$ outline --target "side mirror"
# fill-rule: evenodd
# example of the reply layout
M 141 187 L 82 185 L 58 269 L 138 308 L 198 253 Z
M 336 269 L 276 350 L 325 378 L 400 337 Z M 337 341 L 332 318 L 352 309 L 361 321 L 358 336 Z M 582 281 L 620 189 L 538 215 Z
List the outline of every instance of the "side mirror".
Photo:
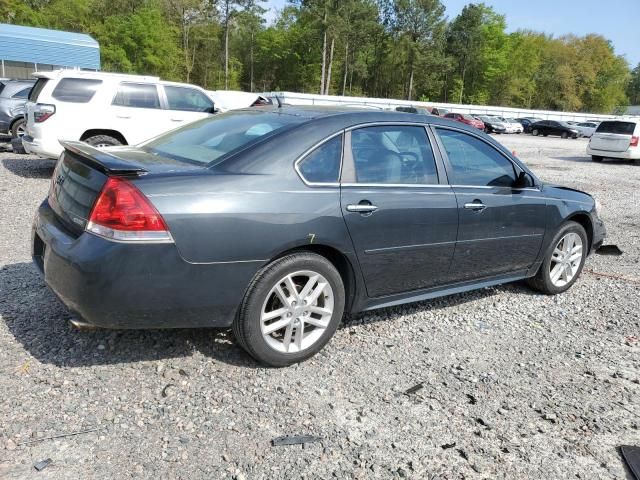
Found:
M 533 187 L 534 183 L 533 178 L 529 174 L 524 171 L 520 171 L 520 172 L 513 185 L 513 188 L 524 188 Z

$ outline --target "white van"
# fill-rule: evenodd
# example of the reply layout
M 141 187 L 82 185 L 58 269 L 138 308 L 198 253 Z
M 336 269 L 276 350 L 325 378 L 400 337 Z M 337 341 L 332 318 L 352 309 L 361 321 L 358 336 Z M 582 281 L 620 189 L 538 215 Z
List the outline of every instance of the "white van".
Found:
M 591 137 L 587 149 L 587 154 L 591 156 L 593 161 L 600 162 L 605 158 L 614 158 L 636 160 L 640 160 L 640 148 L 639 144 L 640 136 L 640 119 L 626 119 L 609 120 L 601 122 Z
M 204 90 L 193 85 L 161 81 L 158 77 L 66 70 L 36 73 L 37 81 L 30 93 L 26 108 L 27 123 L 23 143 L 28 152 L 51 158 L 57 158 L 63 149 L 58 140 L 80 140 L 97 147 L 130 144 L 136 144 L 187 123 L 206 117 L 214 112 L 214 103 Z

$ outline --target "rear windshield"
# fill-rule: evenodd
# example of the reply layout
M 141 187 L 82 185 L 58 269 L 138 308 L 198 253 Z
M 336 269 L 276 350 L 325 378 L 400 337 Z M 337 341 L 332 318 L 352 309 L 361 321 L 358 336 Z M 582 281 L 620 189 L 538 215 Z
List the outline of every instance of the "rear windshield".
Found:
M 31 91 L 28 98 L 29 101 L 36 102 L 40 93 L 48 81 L 48 79 L 44 78 L 39 78 L 36 82 Z
M 102 82 L 102 80 L 75 78 L 63 78 L 56 86 L 52 93 L 52 97 L 60 101 L 78 103 L 88 103 L 94 95 L 98 87 Z
M 598 133 L 608 133 L 629 135 L 633 135 L 635 128 L 636 124 L 632 122 L 616 121 L 603 121 L 598 127 L 596 131 Z
M 272 112 L 248 111 L 239 111 L 220 114 L 195 122 L 156 138 L 140 147 L 150 153 L 198 164 L 219 163 L 226 154 L 250 144 L 261 137 L 283 130 L 292 125 L 304 121 L 302 117 Z

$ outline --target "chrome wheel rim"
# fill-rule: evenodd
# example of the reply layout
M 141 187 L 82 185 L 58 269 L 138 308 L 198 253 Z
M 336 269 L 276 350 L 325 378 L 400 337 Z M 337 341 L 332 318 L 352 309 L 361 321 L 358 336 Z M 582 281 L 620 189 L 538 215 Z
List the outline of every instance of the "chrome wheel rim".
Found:
M 575 233 L 568 233 L 560 239 L 553 251 L 549 268 L 550 278 L 553 285 L 557 287 L 562 287 L 571 282 L 577 273 L 583 258 L 583 243 L 581 237 Z
M 26 132 L 26 126 L 23 122 L 23 124 L 19 125 L 17 129 L 16 130 L 16 135 L 18 138 L 24 136 Z
M 266 298 L 262 308 L 260 322 L 261 332 L 266 343 L 273 349 L 282 353 L 296 353 L 309 348 L 320 339 L 328 327 L 332 317 L 334 308 L 334 298 L 332 289 L 326 278 L 314 271 L 304 270 L 289 274 L 279 280 L 272 288 Z

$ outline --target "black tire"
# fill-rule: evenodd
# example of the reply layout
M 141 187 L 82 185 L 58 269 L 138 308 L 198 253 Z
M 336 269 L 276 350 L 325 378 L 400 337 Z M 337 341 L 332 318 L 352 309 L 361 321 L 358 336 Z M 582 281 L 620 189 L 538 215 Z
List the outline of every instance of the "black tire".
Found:
M 543 136 L 546 137 L 548 136 L 548 133 L 543 133 Z
M 576 134 L 575 133 L 572 137 L 572 139 L 578 139 L 578 135 Z
M 24 118 L 20 118 L 13 123 L 11 127 L 10 133 L 12 138 L 16 138 L 21 137 L 25 134 L 24 129 L 26 126 L 26 122 Z
M 579 224 L 573 221 L 567 221 L 561 225 L 550 244 L 545 253 L 543 262 L 535 276 L 527 279 L 527 283 L 534 289 L 548 295 L 554 295 L 564 292 L 572 286 L 580 275 L 585 262 L 589 247 L 589 242 L 584 228 Z M 554 250 L 559 241 L 568 233 L 575 233 L 580 236 L 583 245 L 581 262 L 573 278 L 565 286 L 555 286 L 551 280 L 550 267 Z
M 562 132 L 561 134 L 561 138 L 563 139 L 567 139 L 569 135 L 568 134 L 567 132 Z
M 84 139 L 84 142 L 95 147 L 110 146 L 116 146 L 123 145 L 123 142 L 116 138 L 108 135 L 95 135 Z
M 258 272 L 249 286 L 232 327 L 235 337 L 240 345 L 257 361 L 274 367 L 283 367 L 303 361 L 313 356 L 325 346 L 334 334 L 343 316 L 345 301 L 345 291 L 342 279 L 335 266 L 324 257 L 310 252 L 300 252 L 291 254 L 276 260 Z M 263 306 L 272 288 L 286 275 L 301 270 L 309 270 L 320 274 L 327 280 L 333 292 L 333 313 L 327 327 L 320 337 L 311 345 L 307 348 L 295 353 L 286 353 L 278 351 L 271 347 L 264 338 L 261 330 L 260 319 Z
M 603 161 L 603 157 L 602 156 L 592 155 L 592 157 L 591 157 L 593 162 L 598 162 L 598 163 Z
M 537 129 L 533 129 L 531 133 L 532 133 L 533 136 L 538 136 L 539 134 L 539 130 Z

